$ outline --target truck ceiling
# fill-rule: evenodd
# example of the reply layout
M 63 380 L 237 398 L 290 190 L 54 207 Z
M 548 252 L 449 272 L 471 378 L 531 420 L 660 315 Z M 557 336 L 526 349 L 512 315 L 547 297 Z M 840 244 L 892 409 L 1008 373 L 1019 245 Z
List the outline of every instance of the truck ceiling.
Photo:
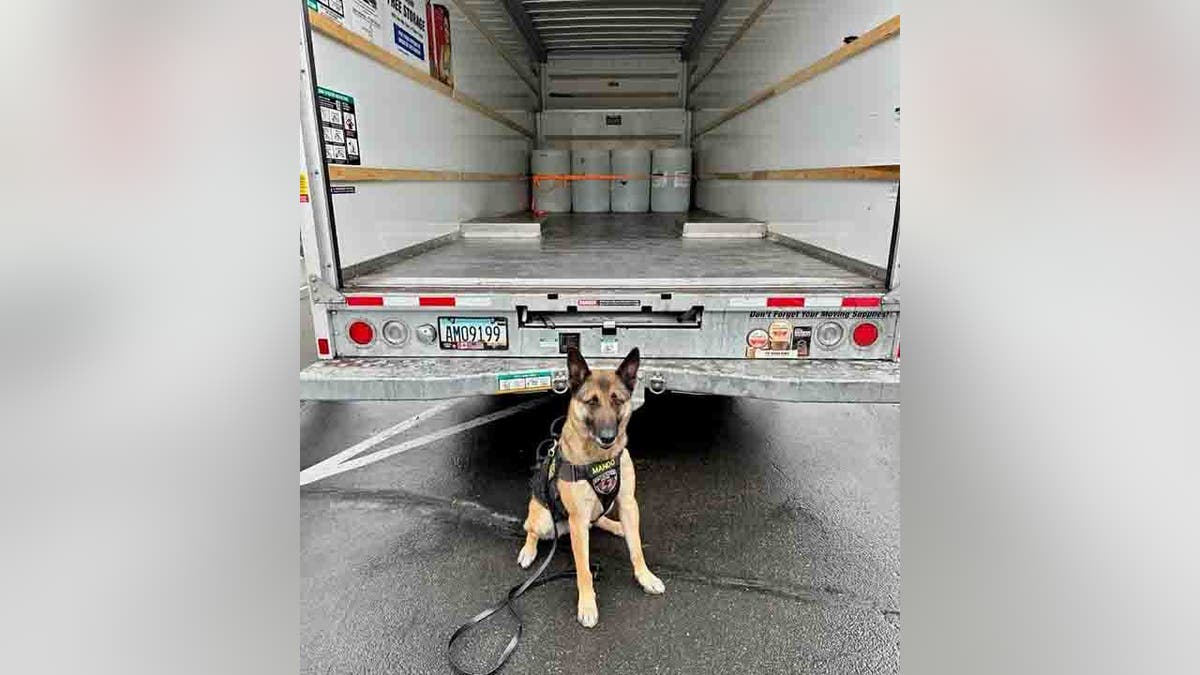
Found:
M 543 61 L 547 53 L 560 52 L 636 51 L 657 50 L 679 52 L 686 61 L 699 46 L 706 31 L 727 0 L 493 0 L 507 11 L 533 54 Z

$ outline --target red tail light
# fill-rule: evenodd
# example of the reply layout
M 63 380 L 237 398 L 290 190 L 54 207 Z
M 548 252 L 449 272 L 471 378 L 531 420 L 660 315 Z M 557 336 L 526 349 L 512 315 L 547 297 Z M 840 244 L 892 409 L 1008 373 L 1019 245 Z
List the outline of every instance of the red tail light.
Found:
M 860 347 L 868 347 L 872 345 L 877 341 L 879 334 L 878 327 L 872 323 L 860 323 L 853 329 L 852 336 L 853 342 Z
M 374 330 L 371 325 L 363 321 L 355 321 L 348 326 L 348 334 L 351 340 L 360 345 L 368 345 L 374 340 Z

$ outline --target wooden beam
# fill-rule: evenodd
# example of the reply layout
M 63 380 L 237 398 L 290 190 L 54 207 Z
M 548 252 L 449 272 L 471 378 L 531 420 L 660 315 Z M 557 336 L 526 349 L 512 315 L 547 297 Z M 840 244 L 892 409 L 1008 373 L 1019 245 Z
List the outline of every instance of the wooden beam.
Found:
M 394 168 L 368 167 L 353 165 L 327 164 L 327 173 L 329 180 L 335 182 L 455 182 L 512 181 L 529 180 L 526 174 L 515 174 Z
M 694 75 L 689 86 L 689 94 L 694 91 L 753 25 L 771 4 L 774 0 L 763 0 L 746 18 L 732 37 L 722 48 L 716 56 L 698 76 Z
M 353 50 L 358 52 L 413 81 L 429 89 L 454 100 L 507 127 L 530 138 L 535 138 L 534 133 L 497 111 L 492 109 L 461 92 L 448 86 L 393 54 L 371 42 L 333 20 L 312 10 L 308 10 L 310 25 L 316 31 Z
M 752 95 L 749 100 L 727 111 L 699 132 L 693 135 L 693 140 L 711 131 L 722 124 L 762 103 L 791 89 L 829 70 L 848 59 L 898 34 L 900 30 L 900 16 L 896 15 L 862 35 L 856 40 L 840 47 L 816 62 L 792 74 L 775 84 Z
M 527 87 L 540 99 L 540 92 L 536 83 L 526 75 L 517 61 L 499 41 L 494 34 L 484 26 L 476 13 L 462 0 L 451 0 L 455 7 L 483 36 L 493 47 L 498 54 L 505 60 Z
M 900 177 L 900 164 L 887 165 L 857 166 L 817 168 L 762 170 L 739 172 L 712 172 L 699 175 L 699 180 L 846 180 L 869 181 L 898 181 Z

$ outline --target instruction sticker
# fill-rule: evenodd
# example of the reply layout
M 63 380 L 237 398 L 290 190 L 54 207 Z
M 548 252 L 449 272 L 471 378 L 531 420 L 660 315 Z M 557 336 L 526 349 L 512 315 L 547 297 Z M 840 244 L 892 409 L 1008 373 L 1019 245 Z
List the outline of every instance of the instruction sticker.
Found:
M 320 116 L 327 161 L 333 163 L 357 165 L 361 164 L 357 131 L 357 124 L 354 99 L 348 95 L 317 86 L 317 100 Z
M 602 336 L 600 343 L 600 352 L 603 354 L 615 355 L 619 354 L 618 340 L 613 337 L 603 338 Z
M 536 370 L 501 374 L 497 374 L 497 393 L 517 393 L 543 391 L 550 391 L 553 374 L 553 370 Z
M 319 13 L 335 19 L 341 22 L 344 16 L 343 0 L 305 0 L 308 8 Z
M 307 174 L 301 171 L 300 176 L 300 203 L 309 203 L 309 186 Z
M 350 13 L 345 22 L 348 28 L 366 38 L 372 42 L 376 42 L 381 25 L 377 5 L 377 0 L 352 0 L 351 4 Z

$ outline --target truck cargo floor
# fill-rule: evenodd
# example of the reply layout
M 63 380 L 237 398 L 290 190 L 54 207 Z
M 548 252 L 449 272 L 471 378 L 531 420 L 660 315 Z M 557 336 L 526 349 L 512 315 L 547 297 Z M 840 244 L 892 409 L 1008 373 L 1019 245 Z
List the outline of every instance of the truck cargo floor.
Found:
M 352 288 L 409 288 L 413 287 L 523 289 L 609 288 L 815 289 L 869 289 L 881 286 L 877 280 L 826 261 L 770 238 L 745 238 L 692 239 L 681 236 L 688 213 L 611 214 L 550 214 L 543 223 L 540 239 L 453 239 L 442 245 L 393 262 L 370 273 L 347 280 L 346 285 Z M 712 214 L 698 214 L 702 218 L 713 220 Z

